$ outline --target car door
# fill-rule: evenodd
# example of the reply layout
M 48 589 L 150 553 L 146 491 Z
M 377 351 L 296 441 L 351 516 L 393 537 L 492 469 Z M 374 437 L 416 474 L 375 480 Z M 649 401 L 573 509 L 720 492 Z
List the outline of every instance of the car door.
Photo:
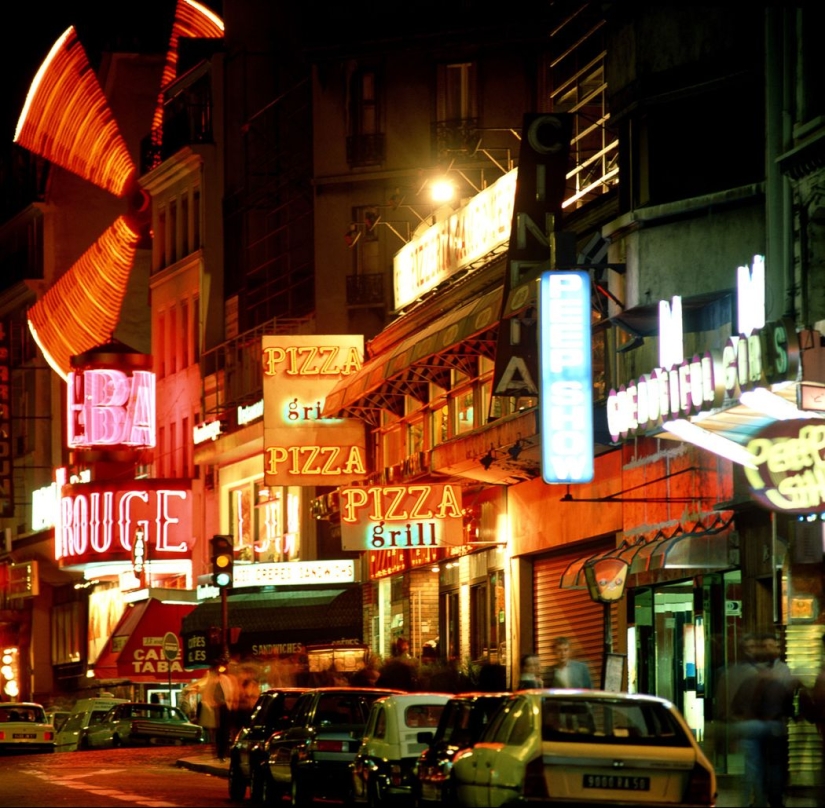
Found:
M 480 772 L 482 778 L 481 783 L 486 786 L 487 798 L 484 804 L 490 806 L 500 806 L 509 802 L 519 799 L 522 793 L 527 763 L 531 758 L 540 753 L 540 734 L 534 713 L 532 700 L 525 696 L 514 699 L 504 720 L 498 727 L 486 756 L 485 765 Z
M 268 741 L 268 764 L 271 776 L 275 782 L 281 785 L 287 785 L 291 780 L 291 764 L 292 750 L 299 744 L 305 743 L 310 734 L 308 727 L 312 719 L 316 697 L 315 693 L 306 693 L 298 702 L 291 725 L 284 730 L 273 734 Z

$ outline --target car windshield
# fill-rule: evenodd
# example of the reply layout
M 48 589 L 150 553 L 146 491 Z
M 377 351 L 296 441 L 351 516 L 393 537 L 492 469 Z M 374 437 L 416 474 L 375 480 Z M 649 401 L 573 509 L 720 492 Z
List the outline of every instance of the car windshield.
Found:
M 542 739 L 549 741 L 622 744 L 626 745 L 689 746 L 690 742 L 686 734 L 673 715 L 664 705 L 653 702 L 599 699 L 567 699 L 555 697 L 550 697 L 542 699 Z

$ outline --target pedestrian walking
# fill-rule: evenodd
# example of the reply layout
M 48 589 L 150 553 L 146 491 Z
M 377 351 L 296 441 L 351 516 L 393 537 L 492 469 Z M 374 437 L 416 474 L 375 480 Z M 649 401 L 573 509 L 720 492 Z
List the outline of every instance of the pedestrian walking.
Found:
M 571 641 L 566 637 L 557 637 L 552 645 L 557 661 L 547 672 L 547 683 L 549 687 L 562 688 L 582 688 L 593 689 L 592 681 L 588 663 L 572 658 Z
M 518 683 L 518 689 L 541 688 L 544 684 L 541 673 L 541 659 L 536 653 L 527 653 L 522 656 L 520 664 L 520 673 Z

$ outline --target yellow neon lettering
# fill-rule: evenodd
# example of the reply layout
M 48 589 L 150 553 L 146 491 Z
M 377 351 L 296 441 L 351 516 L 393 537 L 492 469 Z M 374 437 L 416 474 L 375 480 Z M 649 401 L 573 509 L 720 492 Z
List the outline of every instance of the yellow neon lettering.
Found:
M 453 485 L 444 485 L 441 502 L 436 512 L 436 518 L 445 518 L 449 516 L 457 517 L 461 516 L 461 509 Z
M 418 491 L 418 498 L 411 511 L 410 519 L 431 519 L 433 515 L 431 508 L 424 512 L 422 511 L 433 488 L 428 485 L 414 485 L 409 487 L 410 494 L 414 494 Z

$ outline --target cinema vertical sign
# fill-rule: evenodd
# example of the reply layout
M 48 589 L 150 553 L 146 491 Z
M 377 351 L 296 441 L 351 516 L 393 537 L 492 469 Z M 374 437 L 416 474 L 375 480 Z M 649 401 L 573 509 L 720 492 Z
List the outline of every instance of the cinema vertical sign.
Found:
M 364 423 L 358 419 L 324 418 L 322 414 L 326 396 L 340 380 L 360 370 L 363 362 L 363 337 L 354 335 L 274 335 L 263 337 L 262 352 L 264 403 L 264 483 L 269 486 L 339 486 L 362 479 L 367 475 Z

